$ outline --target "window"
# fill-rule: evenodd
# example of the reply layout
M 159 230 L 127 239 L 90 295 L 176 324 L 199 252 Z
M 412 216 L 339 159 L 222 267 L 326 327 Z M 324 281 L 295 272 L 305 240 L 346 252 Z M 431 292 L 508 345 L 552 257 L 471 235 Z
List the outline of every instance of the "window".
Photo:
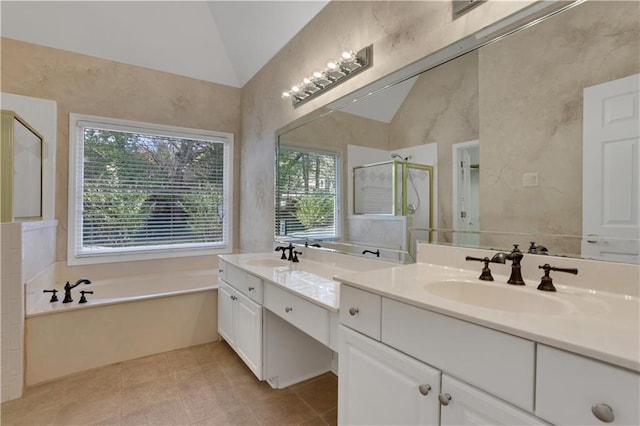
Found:
M 340 200 L 340 156 L 334 153 L 280 145 L 277 153 L 275 201 L 275 237 L 280 238 L 302 239 L 309 238 L 339 238 L 340 234 L 339 218 L 341 205 Z
M 76 264 L 172 257 L 215 253 L 229 251 L 231 247 L 231 189 L 233 136 L 229 134 L 71 114 L 70 124 L 69 222 L 68 263 Z

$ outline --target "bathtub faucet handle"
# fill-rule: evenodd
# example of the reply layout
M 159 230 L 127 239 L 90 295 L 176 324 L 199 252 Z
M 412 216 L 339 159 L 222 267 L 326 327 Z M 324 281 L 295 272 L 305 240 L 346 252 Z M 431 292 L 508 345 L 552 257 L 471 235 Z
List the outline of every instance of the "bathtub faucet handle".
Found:
M 83 290 L 79 292 L 81 293 L 81 298 L 79 301 L 80 304 L 88 302 L 85 296 L 85 294 L 92 294 L 95 292 L 91 291 L 87 291 Z
M 43 290 L 43 293 L 52 293 L 52 295 L 50 301 L 51 302 L 56 302 L 59 300 L 57 296 L 58 289 L 53 289 L 51 290 Z

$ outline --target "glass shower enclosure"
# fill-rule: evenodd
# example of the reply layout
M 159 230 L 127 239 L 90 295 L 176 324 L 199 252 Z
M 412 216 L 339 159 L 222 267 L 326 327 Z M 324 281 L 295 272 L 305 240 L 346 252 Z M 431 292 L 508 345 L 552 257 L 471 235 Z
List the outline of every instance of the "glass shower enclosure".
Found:
M 353 167 L 353 197 L 354 215 L 381 215 L 406 216 L 409 220 L 406 224 L 412 228 L 432 229 L 433 213 L 433 167 L 428 165 L 413 163 L 397 160 L 383 162 Z

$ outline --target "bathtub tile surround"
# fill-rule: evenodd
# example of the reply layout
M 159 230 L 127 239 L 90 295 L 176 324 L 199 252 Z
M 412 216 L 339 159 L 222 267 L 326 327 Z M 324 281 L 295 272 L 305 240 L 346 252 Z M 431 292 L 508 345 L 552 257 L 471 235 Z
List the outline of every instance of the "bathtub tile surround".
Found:
M 2 269 L 2 308 L 2 346 L 1 350 L 2 362 L 1 378 L 2 386 L 1 393 L 2 401 L 18 398 L 22 393 L 24 368 L 23 361 L 25 357 L 24 329 L 25 305 L 23 283 L 37 275 L 55 261 L 56 231 L 57 221 L 52 219 L 47 221 L 1 223 L 2 247 L 1 253 Z
M 18 398 L 22 394 L 23 382 L 23 368 L 24 346 L 23 336 L 24 324 L 24 312 L 22 291 L 21 251 L 22 243 L 21 238 L 22 228 L 20 223 L 3 223 L 0 230 L 1 236 L 1 255 L 2 259 L 1 286 L 1 340 L 1 393 L 2 401 Z
M 106 366 L 28 388 L 23 397 L 2 405 L 2 425 L 55 425 L 88 424 L 131 425 L 152 424 L 188 425 L 271 424 L 337 424 L 337 378 L 330 373 L 283 390 L 274 390 L 263 382 L 258 381 L 226 344 L 215 342 L 150 356 Z
M 43 270 L 53 264 L 56 258 L 56 244 L 57 220 L 43 220 L 45 221 L 22 222 L 23 235 L 22 240 L 23 244 L 22 249 L 22 283 L 26 282 L 32 279 Z

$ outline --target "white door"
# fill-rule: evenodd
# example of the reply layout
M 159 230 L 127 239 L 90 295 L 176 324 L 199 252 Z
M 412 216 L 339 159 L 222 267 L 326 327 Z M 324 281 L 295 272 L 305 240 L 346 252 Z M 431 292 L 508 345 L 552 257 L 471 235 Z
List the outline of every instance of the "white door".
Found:
M 640 73 L 584 89 L 583 140 L 583 229 L 582 256 L 588 258 L 636 263 L 640 263 L 640 178 L 639 174 L 640 162 L 640 118 L 639 109 Z
M 251 300 L 239 292 L 237 295 L 237 331 L 236 340 L 237 352 L 247 365 L 251 369 L 258 379 L 262 380 L 262 307 Z
M 228 285 L 222 281 L 219 281 L 218 308 L 218 329 L 219 333 L 231 346 L 235 346 L 235 338 L 236 334 L 235 327 L 236 322 L 234 318 L 235 314 L 236 306 L 235 300 L 237 299 L 237 292 Z
M 442 398 L 445 402 L 441 409 L 441 426 L 480 425 L 539 425 L 547 423 L 538 418 L 471 386 L 446 375 L 442 375 Z
M 440 372 L 422 363 L 344 326 L 340 326 L 339 367 L 339 392 L 338 423 L 342 425 L 437 425 L 439 421 L 439 411 L 438 396 L 440 385 Z
M 455 231 L 480 231 L 479 206 L 479 140 L 453 144 L 453 222 Z M 479 247 L 479 234 L 460 232 L 454 232 L 454 244 L 472 247 Z

